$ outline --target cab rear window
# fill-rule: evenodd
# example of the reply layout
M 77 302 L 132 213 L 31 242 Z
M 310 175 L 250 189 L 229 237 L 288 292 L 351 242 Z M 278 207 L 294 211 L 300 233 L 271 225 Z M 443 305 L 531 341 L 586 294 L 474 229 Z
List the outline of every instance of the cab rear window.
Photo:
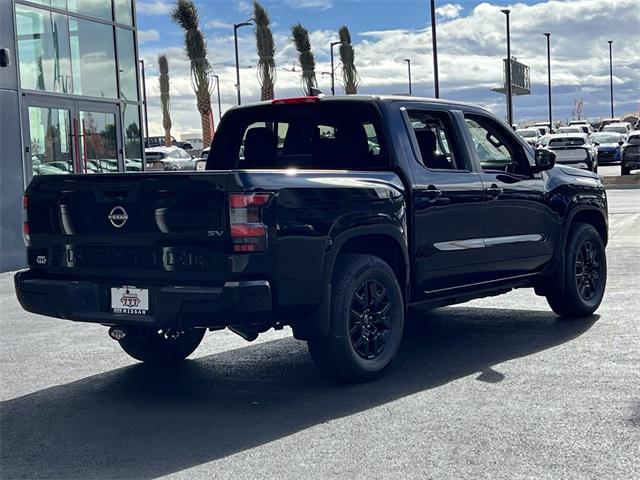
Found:
M 388 169 L 390 165 L 379 126 L 378 113 L 372 105 L 346 102 L 332 103 L 319 101 L 314 103 L 274 105 L 265 105 L 229 112 L 217 132 L 208 158 L 207 169 L 285 169 L 289 168 L 308 169 L 340 169 L 369 170 Z

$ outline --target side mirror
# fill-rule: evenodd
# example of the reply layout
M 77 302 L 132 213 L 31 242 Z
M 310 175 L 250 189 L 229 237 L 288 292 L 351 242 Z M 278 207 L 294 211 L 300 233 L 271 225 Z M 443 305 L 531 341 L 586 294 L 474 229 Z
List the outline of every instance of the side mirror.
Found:
M 598 142 L 594 142 L 594 144 L 596 147 L 600 145 L 600 143 Z
M 622 140 L 618 142 L 618 145 L 621 146 L 624 144 L 624 140 L 623 142 Z
M 551 169 L 555 166 L 556 160 L 556 154 L 552 151 L 545 148 L 540 148 L 535 151 L 535 169 L 536 173 Z

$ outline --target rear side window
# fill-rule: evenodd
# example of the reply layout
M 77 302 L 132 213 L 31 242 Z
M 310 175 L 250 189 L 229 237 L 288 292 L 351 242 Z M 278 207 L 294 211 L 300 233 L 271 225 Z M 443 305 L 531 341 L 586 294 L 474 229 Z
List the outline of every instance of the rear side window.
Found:
M 383 144 L 377 111 L 369 104 L 316 102 L 312 104 L 266 105 L 230 112 L 225 118 L 216 134 L 208 160 L 207 169 L 284 169 L 288 168 L 311 169 L 339 169 L 372 170 L 387 169 L 391 166 Z

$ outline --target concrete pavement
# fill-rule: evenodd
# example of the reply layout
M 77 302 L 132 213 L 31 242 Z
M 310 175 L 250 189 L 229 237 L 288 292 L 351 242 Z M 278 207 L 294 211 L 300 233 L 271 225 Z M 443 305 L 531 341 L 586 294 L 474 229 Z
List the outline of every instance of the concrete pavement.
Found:
M 289 331 L 270 332 L 251 345 L 229 332 L 209 333 L 190 361 L 169 371 L 157 371 L 130 360 L 108 336 L 104 327 L 48 319 L 21 311 L 15 299 L 9 274 L 0 275 L 0 366 L 0 477 L 5 478 L 236 478 L 595 478 L 628 479 L 640 477 L 640 342 L 638 282 L 640 278 L 640 189 L 610 191 L 609 281 L 604 303 L 593 318 L 574 322 L 559 322 L 542 299 L 527 290 L 428 312 L 412 312 L 400 354 L 384 378 L 368 385 L 339 386 L 323 378 L 315 369 L 303 344 L 291 339 Z

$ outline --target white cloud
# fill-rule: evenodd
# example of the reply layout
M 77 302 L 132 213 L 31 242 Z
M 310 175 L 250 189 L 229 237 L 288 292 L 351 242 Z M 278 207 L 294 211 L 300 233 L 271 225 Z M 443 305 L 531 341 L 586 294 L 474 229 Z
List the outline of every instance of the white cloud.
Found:
M 459 17 L 461 12 L 462 12 L 463 8 L 460 4 L 453 4 L 449 3 L 435 8 L 436 16 L 445 19 L 453 19 Z
M 286 3 L 289 7 L 296 9 L 312 9 L 325 10 L 333 7 L 333 0 L 287 0 Z
M 230 23 L 225 22 L 215 19 L 214 20 L 210 20 L 205 22 L 205 26 L 206 28 L 215 29 L 233 29 L 233 25 Z
M 138 14 L 153 15 L 165 15 L 170 13 L 173 7 L 173 2 L 165 0 L 138 0 L 136 3 L 136 11 Z
M 559 120 L 570 119 L 574 98 L 584 98 L 587 116 L 608 116 L 608 39 L 614 40 L 614 83 L 617 113 L 636 111 L 640 102 L 640 53 L 635 36 L 640 19 L 637 0 L 551 0 L 545 3 L 512 5 L 512 53 L 531 68 L 532 95 L 514 98 L 515 120 L 544 119 L 546 115 L 546 42 L 541 32 L 551 31 L 554 117 Z M 440 85 L 443 97 L 482 105 L 500 115 L 504 115 L 505 97 L 489 90 L 502 84 L 502 60 L 506 53 L 504 15 L 499 12 L 501 6 L 482 3 L 463 16 L 440 23 L 438 31 Z M 359 92 L 369 94 L 401 93 L 408 91 L 405 58 L 412 58 L 413 91 L 415 95 L 433 96 L 433 72 L 430 29 L 420 30 L 393 30 L 364 32 L 354 37 L 356 65 L 363 82 Z M 167 49 L 171 65 L 172 112 L 176 134 L 198 131 L 200 123 L 189 74 L 189 65 L 182 48 L 162 49 L 144 45 L 141 54 L 148 63 L 154 63 L 158 53 Z M 227 32 L 215 30 L 207 36 L 210 58 L 220 77 L 223 111 L 236 104 L 233 36 Z M 276 97 L 300 95 L 300 73 L 289 71 L 297 57 L 288 28 L 275 32 L 277 72 Z M 255 38 L 248 29 L 239 38 L 243 103 L 258 101 L 260 92 L 255 68 L 247 68 L 256 64 Z M 316 73 L 320 89 L 326 93 L 330 92 L 330 76 L 323 76 L 318 72 L 329 71 L 329 42 L 337 36 L 335 31 L 319 30 L 309 33 L 317 63 Z M 157 73 L 152 67 L 146 71 L 151 133 L 162 133 Z M 217 123 L 216 94 L 212 98 Z M 337 82 L 337 92 L 343 91 Z
M 155 41 L 159 40 L 160 36 L 158 31 L 154 29 L 151 29 L 147 30 L 138 30 L 137 34 L 138 36 L 138 40 L 140 44 L 151 41 Z

